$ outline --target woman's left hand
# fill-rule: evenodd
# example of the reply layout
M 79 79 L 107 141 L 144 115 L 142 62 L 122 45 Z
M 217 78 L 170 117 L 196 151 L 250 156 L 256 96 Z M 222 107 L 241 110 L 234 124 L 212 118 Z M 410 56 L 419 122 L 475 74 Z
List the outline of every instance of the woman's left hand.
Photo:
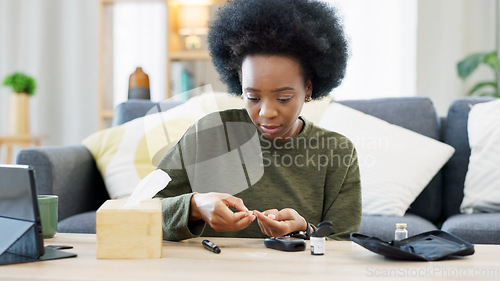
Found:
M 259 226 L 262 232 L 266 235 L 270 237 L 277 237 L 281 236 L 297 231 L 305 231 L 307 228 L 307 222 L 298 212 L 290 208 L 286 208 L 279 211 L 276 209 L 267 210 L 263 212 L 254 211 L 257 217 Z

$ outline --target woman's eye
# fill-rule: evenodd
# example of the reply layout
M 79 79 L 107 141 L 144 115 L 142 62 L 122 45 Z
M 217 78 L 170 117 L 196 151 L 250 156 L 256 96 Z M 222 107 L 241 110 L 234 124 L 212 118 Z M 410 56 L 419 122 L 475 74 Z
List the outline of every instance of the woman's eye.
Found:
M 251 101 L 255 102 L 259 100 L 258 98 L 252 97 L 247 97 L 248 100 Z
M 292 97 L 287 97 L 285 98 L 278 98 L 278 101 L 283 102 L 288 102 L 291 98 Z

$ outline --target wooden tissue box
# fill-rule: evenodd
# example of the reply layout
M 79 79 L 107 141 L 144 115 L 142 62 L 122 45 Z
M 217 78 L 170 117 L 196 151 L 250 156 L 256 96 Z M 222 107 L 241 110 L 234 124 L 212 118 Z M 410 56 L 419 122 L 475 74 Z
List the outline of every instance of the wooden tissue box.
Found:
M 104 259 L 128 259 L 151 258 L 161 258 L 162 252 L 162 205 L 160 199 L 143 200 L 138 207 L 128 209 L 122 208 L 127 200 L 108 200 L 97 210 L 96 219 L 97 249 L 97 258 Z

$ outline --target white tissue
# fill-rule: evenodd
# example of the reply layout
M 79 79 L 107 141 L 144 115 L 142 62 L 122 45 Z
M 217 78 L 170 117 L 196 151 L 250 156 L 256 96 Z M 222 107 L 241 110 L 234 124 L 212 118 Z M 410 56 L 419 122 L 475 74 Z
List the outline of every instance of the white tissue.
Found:
M 124 205 L 124 208 L 133 208 L 139 206 L 139 203 L 144 200 L 151 199 L 155 195 L 161 190 L 164 189 L 171 180 L 170 176 L 167 173 L 160 169 L 156 169 L 141 180 L 137 185 L 135 189 L 132 194 Z

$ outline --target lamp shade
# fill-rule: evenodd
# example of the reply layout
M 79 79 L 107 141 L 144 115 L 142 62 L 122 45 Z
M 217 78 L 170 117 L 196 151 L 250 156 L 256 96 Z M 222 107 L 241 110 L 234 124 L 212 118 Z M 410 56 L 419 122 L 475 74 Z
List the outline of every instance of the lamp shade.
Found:
M 182 35 L 205 34 L 207 33 L 207 26 L 209 18 L 209 11 L 208 6 L 202 5 L 187 5 L 179 7 L 179 13 L 178 15 L 180 31 L 178 32 Z

